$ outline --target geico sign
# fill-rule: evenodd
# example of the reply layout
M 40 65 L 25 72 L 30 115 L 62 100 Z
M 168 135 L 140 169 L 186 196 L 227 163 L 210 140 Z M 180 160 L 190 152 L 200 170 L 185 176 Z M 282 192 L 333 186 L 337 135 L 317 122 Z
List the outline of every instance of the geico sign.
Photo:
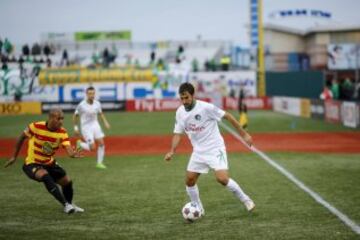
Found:
M 21 104 L 17 103 L 4 103 L 0 104 L 0 110 L 1 114 L 16 114 L 21 113 L 22 109 L 22 108 Z

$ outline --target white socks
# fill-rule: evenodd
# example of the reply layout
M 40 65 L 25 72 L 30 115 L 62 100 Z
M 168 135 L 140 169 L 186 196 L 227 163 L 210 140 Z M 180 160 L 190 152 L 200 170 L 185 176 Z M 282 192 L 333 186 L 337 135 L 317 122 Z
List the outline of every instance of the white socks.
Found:
M 226 187 L 229 191 L 233 192 L 233 194 L 243 202 L 250 199 L 242 190 L 238 184 L 233 180 L 230 178 Z
M 195 183 L 195 185 L 191 187 L 187 186 L 186 185 L 186 190 L 189 197 L 192 203 L 193 202 L 194 202 L 198 204 L 203 211 L 203 206 L 200 199 L 199 192 L 197 185 Z
M 104 159 L 105 147 L 104 145 L 99 145 L 97 151 L 97 163 L 102 163 Z
M 85 150 L 90 151 L 90 147 L 88 143 L 84 142 L 81 141 L 80 144 L 81 148 Z

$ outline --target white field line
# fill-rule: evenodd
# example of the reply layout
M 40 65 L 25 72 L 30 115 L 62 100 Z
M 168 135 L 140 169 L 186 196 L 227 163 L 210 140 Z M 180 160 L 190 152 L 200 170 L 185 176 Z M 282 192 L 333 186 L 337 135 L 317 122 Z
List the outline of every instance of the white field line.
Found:
M 360 226 L 358 225 L 346 215 L 326 201 L 317 193 L 312 190 L 283 167 L 277 163 L 261 151 L 256 148 L 255 146 L 249 147 L 247 145 L 243 140 L 238 133 L 224 123 L 220 123 L 221 126 L 231 134 L 238 140 L 243 143 L 246 147 L 258 155 L 269 164 L 276 169 L 305 192 L 309 194 L 313 199 L 327 209 L 336 216 L 356 233 L 360 235 Z

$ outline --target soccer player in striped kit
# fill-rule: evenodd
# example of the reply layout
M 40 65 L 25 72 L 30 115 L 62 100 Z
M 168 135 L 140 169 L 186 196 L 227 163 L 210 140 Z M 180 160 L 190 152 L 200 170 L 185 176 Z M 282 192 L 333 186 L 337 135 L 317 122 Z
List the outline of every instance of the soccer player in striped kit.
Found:
M 60 147 L 64 147 L 68 155 L 73 158 L 81 157 L 81 152 L 73 149 L 70 142 L 66 129 L 62 127 L 64 118 L 64 115 L 61 109 L 52 109 L 49 113 L 47 121 L 42 121 L 30 123 L 20 136 L 16 144 L 15 151 L 12 157 L 5 163 L 5 167 L 12 165 L 17 159 L 22 146 L 26 138 L 29 138 L 28 145 L 27 156 L 23 166 L 23 170 L 27 176 L 31 179 L 39 182 L 43 182 L 46 188 L 51 195 L 64 206 L 64 212 L 69 214 L 75 212 L 84 212 L 84 209 L 77 206 L 72 202 L 73 196 L 73 185 L 71 180 L 62 167 L 57 162 L 54 157 L 55 153 Z M 57 185 L 61 185 L 61 190 L 59 189 Z

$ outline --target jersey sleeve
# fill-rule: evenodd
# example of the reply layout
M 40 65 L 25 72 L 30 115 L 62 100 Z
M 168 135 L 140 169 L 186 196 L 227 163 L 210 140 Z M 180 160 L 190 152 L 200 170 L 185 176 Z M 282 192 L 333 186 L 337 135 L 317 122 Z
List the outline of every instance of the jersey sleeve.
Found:
M 101 104 L 102 103 L 98 102 L 98 113 L 102 113 L 102 109 Z
M 34 123 L 32 123 L 28 125 L 24 130 L 24 134 L 28 137 L 30 138 L 31 137 L 34 135 L 34 127 L 35 129 Z
M 78 104 L 75 110 L 74 114 L 79 115 L 80 113 L 81 108 L 81 104 Z
M 68 146 L 71 145 L 68 134 L 67 132 L 66 132 L 62 134 L 61 140 L 61 144 L 64 148 L 64 146 Z
M 184 128 L 182 122 L 181 124 L 180 118 L 178 114 L 176 114 L 175 123 L 174 130 L 173 132 L 177 134 L 180 134 L 184 132 Z
M 208 104 L 207 109 L 208 115 L 209 113 L 210 118 L 215 119 L 217 121 L 221 121 L 221 120 L 224 116 L 225 115 L 225 111 L 219 108 L 212 104 Z

